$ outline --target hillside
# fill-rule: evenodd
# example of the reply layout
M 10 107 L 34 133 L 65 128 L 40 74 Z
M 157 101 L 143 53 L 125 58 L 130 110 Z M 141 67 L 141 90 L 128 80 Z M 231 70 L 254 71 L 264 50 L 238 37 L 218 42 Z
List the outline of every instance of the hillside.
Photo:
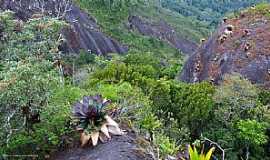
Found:
M 261 4 L 253 8 L 242 12 L 235 17 L 227 20 L 209 39 L 208 41 L 204 43 L 194 55 L 187 61 L 182 74 L 181 79 L 190 82 L 195 82 L 204 80 L 208 80 L 214 83 L 219 83 L 223 76 L 228 73 L 239 73 L 248 79 L 252 82 L 270 88 L 270 82 L 269 84 L 270 76 L 269 67 L 270 63 L 269 58 L 270 35 L 269 28 L 270 30 L 269 7 L 266 5 Z M 232 30 L 228 33 L 228 27 L 232 27 Z
M 179 36 L 179 33 L 176 32 L 174 28 L 172 28 L 169 24 L 162 20 L 158 21 L 160 22 L 150 23 L 148 22 L 150 18 L 148 17 L 147 19 L 143 19 L 138 16 L 130 16 L 128 21 L 129 29 L 140 32 L 137 34 L 140 34 L 152 37 L 163 41 L 166 42 L 172 46 L 186 54 L 190 54 L 194 52 L 197 48 L 198 47 L 196 43 Z
M 99 24 L 102 28 L 105 33 L 127 45 L 132 49 L 139 50 L 155 52 L 162 52 L 162 50 L 169 52 L 173 52 L 172 48 L 176 48 L 176 49 L 190 53 L 186 46 L 193 49 L 197 47 L 196 43 L 199 42 L 200 38 L 205 37 L 209 33 L 207 29 L 197 30 L 198 26 L 202 26 L 202 29 L 205 25 L 199 22 L 193 21 L 175 13 L 165 9 L 158 5 L 156 0 L 152 1 L 140 2 L 141 1 L 135 2 L 134 6 L 128 6 L 133 3 L 126 3 L 120 8 L 116 6 L 109 8 L 110 5 L 105 3 L 106 2 L 92 0 L 91 4 L 87 1 L 82 0 L 77 2 L 78 5 L 92 15 L 95 16 Z M 149 33 L 140 33 L 137 27 L 133 31 L 129 26 L 129 17 L 133 16 L 137 16 L 141 19 L 148 23 L 141 24 L 141 27 L 152 28 L 157 32 L 153 34 L 151 30 Z M 168 32 L 174 32 L 173 35 L 174 38 L 170 40 L 165 37 L 159 35 L 166 35 Z M 172 47 L 167 47 L 167 43 L 172 44 Z M 140 45 L 142 41 L 144 45 Z M 96 8 L 100 8 L 97 11 Z M 180 41 L 182 45 L 179 45 Z M 175 45 L 176 42 L 178 45 Z M 147 12 L 143 11 L 147 10 Z
M 56 0 L 0 0 L 0 147 L 0 159 L 28 160 L 32 159 L 49 160 L 122 160 L 199 160 L 206 158 L 216 160 L 270 160 L 270 91 L 266 89 L 269 85 L 269 54 L 270 4 L 263 3 L 249 9 L 229 14 L 223 21 L 218 20 L 225 12 L 238 10 L 255 1 L 227 1 L 205 0 L 201 1 L 171 0 Z M 210 18 L 205 20 L 198 17 L 178 12 L 171 8 L 164 6 L 164 2 L 169 2 L 175 7 L 185 4 L 182 10 L 205 17 L 204 7 L 209 10 Z M 217 24 L 212 22 L 213 20 L 220 24 L 216 32 L 210 33 Z
M 161 1 L 162 6 L 182 15 L 185 16 L 196 19 L 196 20 L 205 22 L 211 30 L 216 28 L 220 23 L 222 18 L 227 14 L 230 14 L 234 12 L 238 12 L 242 9 L 246 8 L 261 2 L 266 2 L 262 0 L 236 0 L 238 1 L 225 0 L 219 1 L 221 0 L 203 0 L 205 1 L 197 0 L 163 0 Z
M 136 9 L 133 13 L 134 15 L 138 15 L 149 20 L 151 22 L 156 22 L 164 21 L 173 27 L 176 33 L 178 33 L 181 37 L 191 41 L 199 43 L 201 39 L 207 37 L 211 32 L 211 31 L 207 23 L 198 20 L 191 17 L 186 17 L 186 16 L 173 11 L 166 8 L 161 5 L 158 0 L 152 0 L 153 2 L 148 5 L 141 6 L 137 8 Z M 144 11 L 147 10 L 147 12 Z
M 45 3 L 39 2 L 35 0 L 23 1 L 4 0 L 0 2 L 0 9 L 5 10 L 10 10 L 14 12 L 16 17 L 20 20 L 25 21 L 29 20 L 29 19 L 44 15 L 50 15 L 56 17 L 60 17 L 64 19 L 70 26 L 66 27 L 63 31 L 63 35 L 66 40 L 63 44 L 63 50 L 69 52 L 78 54 L 81 50 L 85 50 L 86 52 L 90 52 L 101 55 L 103 54 L 105 55 L 108 53 L 122 53 L 127 52 L 127 47 L 120 44 L 116 40 L 106 36 L 101 31 L 94 18 L 90 16 L 86 13 L 82 11 L 76 6 L 68 2 L 63 1 L 62 2 L 49 1 Z M 41 11 L 42 6 L 44 11 Z

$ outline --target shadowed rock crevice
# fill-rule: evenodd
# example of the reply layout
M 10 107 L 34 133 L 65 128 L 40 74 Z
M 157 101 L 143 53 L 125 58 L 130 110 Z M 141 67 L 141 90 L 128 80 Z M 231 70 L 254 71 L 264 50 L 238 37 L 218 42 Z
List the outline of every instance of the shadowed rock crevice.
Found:
M 14 12 L 17 18 L 25 21 L 41 13 L 55 17 L 59 17 L 63 19 L 70 24 L 70 27 L 63 30 L 62 32 L 67 41 L 63 48 L 66 51 L 78 53 L 82 50 L 100 55 L 105 55 L 108 53 L 123 53 L 127 52 L 127 47 L 126 47 L 115 40 L 107 36 L 101 32 L 97 24 L 96 20 L 76 6 L 71 3 L 64 3 L 68 0 L 51 0 L 43 1 L 46 3 L 42 3 L 42 1 L 32 0 L 23 1 L 19 0 L 2 0 L 0 3 L 0 8 L 3 10 L 10 10 Z

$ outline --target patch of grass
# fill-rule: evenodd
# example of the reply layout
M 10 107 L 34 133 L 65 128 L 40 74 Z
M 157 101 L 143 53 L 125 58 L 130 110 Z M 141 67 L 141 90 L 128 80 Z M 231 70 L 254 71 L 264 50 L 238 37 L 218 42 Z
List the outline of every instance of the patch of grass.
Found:
M 270 18 L 270 4 L 268 3 L 263 3 L 256 5 L 255 10 L 257 12 L 266 16 Z
M 270 18 L 270 4 L 266 2 L 265 3 L 261 3 L 257 5 L 253 8 L 250 8 L 246 11 L 249 13 L 255 15 L 259 14 L 267 17 Z

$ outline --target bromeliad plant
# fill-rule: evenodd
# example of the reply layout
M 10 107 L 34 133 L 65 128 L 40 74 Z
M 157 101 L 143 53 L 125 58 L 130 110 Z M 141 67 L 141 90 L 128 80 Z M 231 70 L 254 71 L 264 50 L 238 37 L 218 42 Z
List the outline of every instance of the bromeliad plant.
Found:
M 215 148 L 214 147 L 209 150 L 206 154 L 203 153 L 203 149 L 200 154 L 199 152 L 198 154 L 196 147 L 194 145 L 194 150 L 190 145 L 189 148 L 189 152 L 190 160 L 210 160 L 211 157 L 213 153 Z
M 85 146 L 88 142 L 92 143 L 93 147 L 97 145 L 99 138 L 101 142 L 105 142 L 107 140 L 111 138 L 110 133 L 113 135 L 123 135 L 124 133 L 119 127 L 119 125 L 110 117 L 106 114 L 106 106 L 107 106 L 112 103 L 111 102 L 110 100 L 103 99 L 101 95 L 98 95 L 94 96 L 85 96 L 81 101 L 76 103 L 73 107 L 73 115 L 77 123 L 77 127 L 76 130 L 80 131 L 81 136 L 80 141 L 81 139 L 81 146 Z

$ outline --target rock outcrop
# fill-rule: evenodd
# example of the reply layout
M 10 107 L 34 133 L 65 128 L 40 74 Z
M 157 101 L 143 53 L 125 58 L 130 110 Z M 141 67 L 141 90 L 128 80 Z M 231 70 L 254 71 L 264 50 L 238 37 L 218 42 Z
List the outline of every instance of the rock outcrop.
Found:
M 115 40 L 103 34 L 97 24 L 96 20 L 89 15 L 73 4 L 68 0 L 48 0 L 44 1 L 32 0 L 0 0 L 0 10 L 10 10 L 15 12 L 16 17 L 22 20 L 26 21 L 26 20 L 42 14 L 48 15 L 61 18 L 70 24 L 70 27 L 63 30 L 62 32 L 68 42 L 65 45 L 65 50 L 70 52 L 77 53 L 81 50 L 83 50 L 100 55 L 105 55 L 108 53 L 123 53 L 127 51 L 127 47 L 124 46 Z
M 190 57 L 186 63 L 179 79 L 188 82 L 197 82 L 207 80 L 217 84 L 221 81 L 224 74 L 236 72 L 240 74 L 252 82 L 268 88 L 270 88 L 270 12 L 269 14 L 270 8 L 268 5 L 257 7 L 241 12 L 237 17 L 226 20 L 212 36 L 192 55 Z
M 155 23 L 151 23 L 137 16 L 130 16 L 129 19 L 129 28 L 133 30 L 136 30 L 143 35 L 149 36 L 164 41 L 168 43 L 177 49 L 181 50 L 183 53 L 188 54 L 193 53 L 197 48 L 198 47 L 196 43 L 185 39 L 178 35 L 172 27 L 164 21 L 162 21 Z
M 55 156 L 51 157 L 51 160 L 154 160 L 154 158 L 152 154 L 148 152 L 146 148 L 142 148 L 140 140 L 136 136 L 131 133 L 127 134 L 129 135 L 120 136 L 116 136 L 112 138 L 112 140 L 106 143 L 100 144 L 94 148 L 92 147 L 81 148 L 79 147 L 57 153 Z

